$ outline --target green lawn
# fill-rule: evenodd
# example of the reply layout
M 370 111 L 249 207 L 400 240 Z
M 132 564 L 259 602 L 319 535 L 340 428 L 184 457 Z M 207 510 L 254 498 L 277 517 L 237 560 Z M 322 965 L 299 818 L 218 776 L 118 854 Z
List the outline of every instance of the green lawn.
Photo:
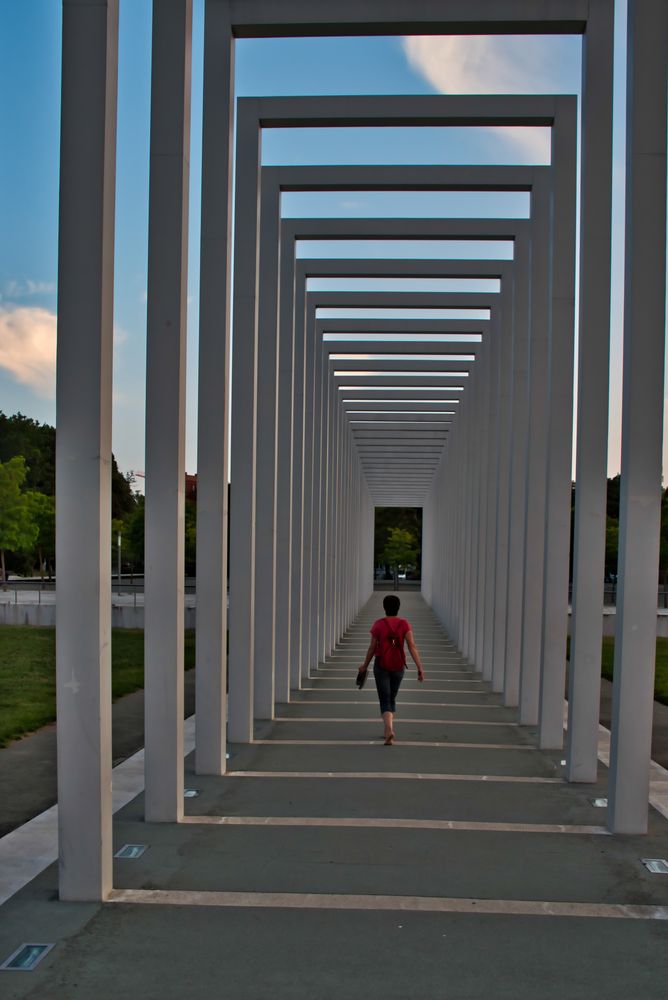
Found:
M 55 720 L 55 629 L 5 626 L 0 629 L 0 747 L 17 738 Z M 143 665 L 144 661 L 143 630 L 114 629 L 112 633 L 112 695 L 114 699 L 143 687 Z M 657 638 L 656 653 L 655 698 L 668 705 L 668 638 Z M 602 675 L 611 680 L 614 654 L 614 637 L 604 637 L 602 648 Z M 189 629 L 185 635 L 185 668 L 190 669 L 195 664 L 195 631 Z
M 656 644 L 655 687 L 654 692 L 655 700 L 668 705 L 668 638 L 657 637 Z M 605 636 L 602 641 L 602 655 L 601 670 L 602 676 L 611 681 L 613 677 L 614 647 L 615 641 L 613 636 Z M 567 658 L 570 654 L 570 636 L 567 643 Z
M 656 641 L 655 695 L 655 699 L 664 704 L 668 704 L 668 638 L 659 637 Z M 603 637 L 602 660 L 602 675 L 609 680 L 613 680 L 614 637 Z
M 17 738 L 55 720 L 55 629 L 49 628 L 3 626 L 0 630 L 0 747 Z M 126 629 L 112 629 L 112 694 L 113 700 L 143 687 L 144 645 L 144 630 Z M 185 669 L 193 668 L 195 661 L 195 631 L 189 629 L 185 635 Z

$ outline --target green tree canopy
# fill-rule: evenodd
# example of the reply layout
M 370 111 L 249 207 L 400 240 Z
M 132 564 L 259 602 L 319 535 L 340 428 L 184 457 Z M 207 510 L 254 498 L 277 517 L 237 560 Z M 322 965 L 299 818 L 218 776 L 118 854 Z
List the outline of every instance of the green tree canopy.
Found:
M 24 488 L 29 491 L 39 492 L 47 496 L 55 496 L 55 465 L 56 431 L 53 426 L 40 423 L 19 413 L 9 416 L 0 411 L 0 462 L 5 462 L 16 456 L 22 456 L 25 460 L 25 474 Z M 120 518 L 132 511 L 137 503 L 129 481 L 119 470 L 114 456 L 112 455 L 111 489 L 112 493 L 112 518 Z
M 392 529 L 398 528 L 409 532 L 413 537 L 417 546 L 417 555 L 413 561 L 419 568 L 421 559 L 422 517 L 422 508 L 376 507 L 375 514 L 374 563 L 387 563 L 384 555 Z
M 132 491 L 131 485 L 127 478 L 120 471 L 114 456 L 112 454 L 112 478 L 111 482 L 112 498 L 112 519 L 121 519 L 124 515 L 133 511 L 136 505 L 136 498 Z
M 605 562 L 605 568 L 606 574 L 617 574 L 618 545 L 619 539 L 619 525 L 617 520 L 608 516 L 606 520 Z
M 40 576 L 43 575 L 45 562 L 49 577 L 52 575 L 52 568 L 55 561 L 55 497 L 38 492 L 28 492 L 26 496 L 31 509 L 33 519 L 37 527 L 37 536 L 34 543 L 38 554 Z
M 6 581 L 5 558 L 5 550 L 18 551 L 32 549 L 38 534 L 38 527 L 33 516 L 33 510 L 28 495 L 22 492 L 21 488 L 26 478 L 26 464 L 23 456 L 15 456 L 4 463 L 0 462 L 0 570 L 2 582 Z
M 383 558 L 385 563 L 398 569 L 402 569 L 415 563 L 418 551 L 415 537 L 407 530 L 400 528 L 390 528 L 389 538 L 383 554 Z
M 51 496 L 55 494 L 55 428 L 47 424 L 42 424 L 20 413 L 9 416 L 0 411 L 0 462 L 6 462 L 12 457 L 22 455 L 25 459 L 26 468 L 25 489 L 37 491 Z
M 124 518 L 124 543 L 127 547 L 128 558 L 134 565 L 136 569 L 143 569 L 144 565 L 145 525 L 144 514 L 145 508 L 144 497 L 140 495 L 136 498 L 136 508 Z

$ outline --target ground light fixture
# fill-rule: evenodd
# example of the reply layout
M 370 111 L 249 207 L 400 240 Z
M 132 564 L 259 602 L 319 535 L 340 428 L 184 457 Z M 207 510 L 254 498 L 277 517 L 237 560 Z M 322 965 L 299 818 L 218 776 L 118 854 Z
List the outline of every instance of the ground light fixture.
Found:
M 407 334 L 401 333 L 385 333 L 381 331 L 367 333 L 362 331 L 358 333 L 350 332 L 328 332 L 323 334 L 323 341 L 353 342 L 361 340 L 367 341 L 376 339 L 380 342 L 400 342 L 408 344 L 423 343 L 482 343 L 482 334 L 419 333 L 419 332 Z
M 469 372 L 435 371 L 406 371 L 342 370 L 334 370 L 334 377 L 356 377 L 371 378 L 376 377 L 393 378 L 397 377 L 406 378 L 414 377 L 427 378 L 468 378 Z M 349 385 L 343 389 L 351 389 Z
M 417 386 L 391 386 L 393 392 L 418 392 L 422 393 L 439 392 L 439 393 L 444 391 L 442 387 L 427 386 L 423 387 Z M 368 392 L 386 392 L 388 387 L 382 386 L 367 386 L 346 385 L 337 387 L 340 392 L 357 392 L 361 391 Z M 447 386 L 448 393 L 455 392 L 464 392 L 464 386 Z M 441 402 L 460 402 L 457 400 L 445 400 Z
M 33 971 L 39 963 L 54 946 L 54 943 L 22 943 L 0 966 L 0 970 L 5 971 Z
M 417 354 L 413 353 L 399 354 L 379 354 L 333 353 L 329 355 L 331 361 L 358 360 L 366 360 L 389 361 L 401 360 L 424 361 L 441 361 L 474 362 L 477 356 L 470 354 Z
M 396 397 L 387 399 L 377 398 L 372 398 L 368 399 L 358 398 L 345 398 L 340 401 L 344 404 L 349 403 L 361 404 L 365 403 L 377 405 L 377 404 L 386 403 L 394 404 L 401 403 L 409 404 L 428 403 L 436 405 L 455 405 L 459 403 L 460 399 L 430 399 L 426 398 L 420 399 L 398 399 Z M 412 412 L 410 411 L 395 411 L 398 412 Z M 351 386 L 344 389 L 350 390 Z M 356 411 L 347 411 L 350 412 L 358 412 Z
M 363 410 L 347 410 L 348 414 L 352 415 L 363 414 L 373 414 L 396 415 L 400 416 L 405 415 L 409 416 L 414 415 L 426 414 L 430 416 L 451 415 L 455 415 L 455 411 L 437 411 L 431 410 L 425 411 L 417 410 L 413 411 L 397 410 Z

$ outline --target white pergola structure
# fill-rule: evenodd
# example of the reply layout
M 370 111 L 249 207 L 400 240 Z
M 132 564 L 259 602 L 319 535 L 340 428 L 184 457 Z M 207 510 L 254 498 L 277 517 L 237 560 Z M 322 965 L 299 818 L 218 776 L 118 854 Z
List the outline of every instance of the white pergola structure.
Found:
M 256 527 L 266 542 L 271 538 L 273 510 L 266 504 L 256 512 L 254 498 L 271 496 L 274 488 L 273 429 L 268 421 L 258 421 L 253 406 L 256 397 L 271 411 L 275 379 L 276 328 L 275 305 L 277 270 L 276 260 L 281 191 L 340 190 L 351 188 L 404 190 L 417 184 L 422 190 L 442 190 L 447 175 L 450 190 L 531 190 L 539 171 L 496 168 L 493 177 L 488 168 L 420 168 L 347 169 L 337 168 L 277 168 L 260 170 L 261 128 L 396 124 L 417 125 L 453 124 L 466 125 L 503 124 L 552 126 L 554 170 L 562 185 L 569 183 L 566 167 L 575 157 L 575 106 L 572 98 L 546 97 L 476 98 L 442 97 L 240 99 L 237 126 L 237 167 L 235 265 L 235 386 L 253 386 L 243 396 L 240 388 L 233 403 L 232 477 L 237 485 L 232 493 L 232 564 L 251 565 L 251 574 L 231 582 L 230 609 L 237 628 L 230 633 L 230 660 L 233 673 L 235 663 L 265 663 L 274 656 L 273 628 L 254 626 L 254 608 L 275 606 L 275 574 L 266 571 L 266 560 L 272 556 L 270 547 L 255 548 Z M 232 738 L 247 739 L 252 729 L 251 692 L 246 689 L 244 719 L 238 728 L 231 712 L 230 731 Z M 261 578 L 257 572 L 258 556 L 265 567 Z
M 313 123 L 313 107 L 296 98 L 294 104 L 303 111 L 288 118 L 284 101 L 254 99 L 244 103 L 246 127 L 252 157 L 237 164 L 246 186 L 238 196 L 244 211 L 237 206 L 237 218 L 253 218 L 256 211 L 261 221 L 244 228 L 245 267 L 237 260 L 238 275 L 235 287 L 235 323 L 239 331 L 248 329 L 241 320 L 236 297 L 246 302 L 255 300 L 251 290 L 257 288 L 257 345 L 245 334 L 243 341 L 243 354 L 235 352 L 235 385 L 249 385 L 257 366 L 258 396 L 272 412 L 276 343 L 276 297 L 277 251 L 275 233 L 279 218 L 279 195 L 281 190 L 382 189 L 520 190 L 531 191 L 542 227 L 535 246 L 538 255 L 542 248 L 555 247 L 552 269 L 557 281 L 570 279 L 570 295 L 573 299 L 573 279 L 575 114 L 572 98 L 539 98 L 526 105 L 523 98 L 502 98 L 495 102 L 496 120 L 552 123 L 554 128 L 554 197 L 560 209 L 554 213 L 554 236 L 549 225 L 548 169 L 544 168 L 481 167 L 321 168 L 263 168 L 259 178 L 259 123 Z M 472 124 L 489 120 L 490 111 L 466 99 L 450 98 L 431 100 L 431 115 L 420 111 L 414 99 L 385 103 L 380 99 L 383 109 L 405 122 L 411 107 L 420 122 L 442 120 L 445 113 L 460 123 Z M 259 654 L 244 640 L 253 633 L 253 584 L 245 577 L 236 581 L 244 597 L 236 606 L 232 581 L 230 606 L 235 621 L 249 617 L 249 625 L 237 632 L 238 647 L 231 631 L 230 642 L 231 671 L 234 677 L 236 657 L 243 665 L 249 660 L 264 663 L 273 655 L 266 645 Z M 559 404 L 566 407 L 553 417 L 553 426 L 571 427 L 569 400 L 572 382 L 572 308 L 559 327 L 559 310 L 555 311 L 555 328 L 564 334 L 554 337 L 557 350 L 551 367 L 561 381 Z M 255 420 L 255 414 L 237 410 L 233 403 L 233 418 L 240 443 L 237 450 L 246 477 L 251 475 L 247 456 L 255 454 L 254 427 L 271 427 L 271 422 Z M 562 517 L 547 517 L 556 532 L 570 513 L 570 443 L 567 451 L 561 450 L 561 491 L 555 488 L 546 495 L 555 503 L 561 492 Z M 231 557 L 236 564 L 244 540 L 252 536 L 254 515 L 247 498 L 240 498 L 237 518 L 232 504 L 232 536 L 239 539 L 240 550 Z M 235 710 L 230 709 L 230 735 L 235 738 L 249 739 L 253 718 L 249 689 L 244 690 L 243 727 L 235 729 Z M 345 123 L 355 114 L 353 101 L 338 100 L 345 118 L 332 118 L 333 110 L 323 109 L 318 122 Z M 272 556 L 266 548 L 262 550 L 265 572 L 262 607 L 272 606 L 271 574 L 266 574 L 266 560 Z M 258 465 L 271 467 L 275 456 L 270 447 L 257 438 Z M 554 541 L 551 565 L 561 565 L 561 578 L 568 569 L 562 544 Z M 560 709 L 552 713 L 552 736 L 545 740 L 562 742 L 562 717 Z M 499 583 L 505 582 L 507 543 L 498 562 Z M 499 657 L 496 680 L 499 689 L 503 688 L 503 657 Z M 551 653 L 559 675 L 563 672 L 563 655 Z M 271 492 L 266 483 L 264 490 L 257 488 L 251 495 L 266 498 Z M 565 612 L 560 620 L 562 650 L 565 642 Z M 558 452 L 564 436 L 555 432 L 554 454 Z M 310 655 L 325 655 L 314 640 Z M 541 443 L 536 461 L 546 454 L 545 441 Z M 501 463 L 501 476 L 508 476 L 508 462 Z M 497 643 L 502 647 L 505 635 L 499 627 Z M 510 378 L 509 352 L 506 356 L 506 375 Z M 538 397 L 536 405 L 543 406 L 548 395 Z M 263 620 L 260 639 L 269 632 Z M 358 113 L 368 116 L 367 101 Z M 508 501 L 500 521 L 507 521 Z M 533 633 L 541 635 L 540 618 Z M 262 511 L 257 511 L 258 525 L 263 521 Z M 232 478 L 237 481 L 233 455 Z M 521 475 L 516 472 L 516 483 L 522 483 Z M 500 623 L 505 612 L 498 608 Z M 374 223 L 366 236 L 377 230 Z M 548 614 L 559 614 L 550 607 Z M 263 368 L 269 375 L 262 379 Z M 551 326 L 546 320 L 544 332 Z M 278 298 L 283 301 L 283 288 Z
M 612 45 L 613 5 L 605 0 L 416 0 L 388 5 L 386 0 L 317 5 L 308 0 L 206 0 L 205 34 L 198 476 L 198 686 L 198 711 L 203 698 L 217 707 L 203 719 L 197 743 L 215 750 L 197 766 L 220 774 L 224 763 L 225 641 L 227 410 L 229 347 L 234 38 L 303 34 L 570 33 L 583 35 L 578 432 L 573 644 L 569 712 L 570 729 L 595 739 L 592 688 L 597 683 L 602 601 L 609 345 Z M 111 371 L 118 1 L 64 0 L 57 395 L 58 549 L 57 673 L 61 898 L 104 899 L 111 889 L 110 558 Z M 629 22 L 624 383 L 620 554 L 609 818 L 613 831 L 632 833 L 646 830 L 658 557 L 665 304 L 666 110 L 668 11 L 664 0 L 629 0 Z M 190 90 L 191 0 L 154 0 L 148 294 L 146 612 L 146 818 L 177 822 L 182 816 L 182 602 L 184 470 L 184 374 Z M 457 622 L 461 641 L 476 650 L 490 623 L 473 613 L 487 587 L 497 596 L 499 577 L 474 571 L 491 537 L 483 464 L 470 461 L 471 443 L 484 439 L 488 380 L 497 370 L 489 363 L 459 413 L 436 480 L 444 486 L 425 506 L 431 552 L 456 544 L 464 559 L 464 576 L 440 575 L 427 561 L 433 606 Z M 568 211 L 554 223 L 566 227 L 563 243 L 552 234 L 551 249 L 566 251 L 550 274 L 549 432 L 543 487 L 547 509 L 542 596 L 541 742 L 560 746 L 556 712 L 565 606 L 563 490 L 570 454 L 569 399 L 570 340 L 565 347 L 554 333 L 573 326 L 573 275 L 568 270 L 571 218 Z M 322 414 L 317 429 L 338 427 L 337 476 L 344 468 L 352 491 L 348 510 L 360 538 L 370 527 L 371 498 L 355 450 L 332 409 Z M 240 145 L 251 174 L 239 173 L 235 259 L 241 277 L 257 243 L 252 219 L 238 215 L 257 186 L 258 154 Z M 235 302 L 235 323 L 248 337 L 235 337 L 235 353 L 254 349 L 257 288 L 246 276 L 245 290 Z M 233 502 L 255 503 L 255 455 L 236 455 L 233 425 Z M 256 420 L 255 384 L 235 383 L 237 421 Z M 236 571 L 256 574 L 252 530 L 232 539 L 242 557 Z M 586 781 L 592 755 L 571 746 L 570 778 Z M 369 568 L 359 560 L 350 614 L 365 595 Z M 540 489 L 540 464 L 532 466 L 533 419 L 530 424 L 527 490 Z M 241 649 L 253 649 L 252 617 L 241 603 Z M 260 237 L 278 241 L 279 219 L 261 214 Z M 529 400 L 546 388 L 533 380 L 534 354 L 529 351 Z M 493 642 L 507 620 L 494 603 Z M 444 502 L 460 530 L 456 538 L 442 518 Z M 498 449 L 498 475 L 512 476 L 512 467 Z M 476 97 L 474 106 L 489 111 L 497 98 Z M 528 570 L 529 523 L 523 549 Z
M 390 240 L 400 234 L 405 239 L 449 239 L 510 241 L 514 246 L 514 259 L 520 272 L 529 250 L 527 222 L 523 220 L 440 220 L 436 219 L 395 221 L 390 219 L 346 220 L 285 219 L 282 224 L 281 242 L 280 325 L 281 372 L 294 372 L 295 384 L 303 380 L 303 357 L 314 342 L 312 337 L 304 341 L 305 326 L 301 319 L 304 315 L 306 286 L 309 277 L 355 273 L 371 276 L 383 273 L 394 276 L 416 274 L 419 266 L 423 275 L 436 274 L 443 276 L 497 276 L 507 286 L 515 280 L 515 265 L 510 261 L 489 262 L 480 260 L 460 261 L 366 260 L 348 261 L 295 259 L 294 241 L 314 239 L 335 240 L 364 237 L 377 241 Z M 295 685 L 309 661 L 302 660 L 299 629 L 308 616 L 302 614 L 301 545 L 299 522 L 301 515 L 301 470 L 300 453 L 298 448 L 293 457 L 295 484 L 291 501 L 294 518 L 291 528 L 294 557 L 290 562 L 290 621 L 284 632 L 296 634 L 290 652 L 292 676 Z M 532 255 L 535 317 L 541 316 L 543 329 L 547 330 L 547 316 L 540 308 L 547 309 L 546 300 L 539 297 L 538 288 L 546 289 L 546 282 L 537 280 L 540 267 L 547 268 L 548 234 L 539 232 L 536 251 Z M 283 400 L 289 397 L 289 385 L 279 384 L 279 471 L 283 464 L 280 439 L 289 436 L 289 420 L 286 426 L 281 416 L 286 410 Z M 407 392 L 414 396 L 417 381 L 425 392 L 440 391 L 429 385 L 429 379 L 410 378 L 413 389 L 393 390 L 399 399 Z M 412 320 L 412 327 L 435 332 L 446 329 L 446 322 L 424 320 L 418 324 Z M 385 320 L 382 325 L 384 332 L 391 335 L 406 328 L 402 322 Z M 294 438 L 300 438 L 303 415 L 298 405 L 294 411 Z M 285 329 L 291 330 L 297 316 L 300 325 L 293 335 L 284 336 Z M 385 394 L 392 381 L 387 379 L 379 383 Z M 354 321 L 357 328 L 372 326 L 364 321 Z M 281 498 L 279 493 L 276 518 L 280 521 Z M 277 657 L 282 630 L 277 626 Z M 277 601 L 277 623 L 281 620 Z M 341 322 L 337 321 L 334 328 L 341 329 Z M 511 317 L 507 310 L 506 324 Z

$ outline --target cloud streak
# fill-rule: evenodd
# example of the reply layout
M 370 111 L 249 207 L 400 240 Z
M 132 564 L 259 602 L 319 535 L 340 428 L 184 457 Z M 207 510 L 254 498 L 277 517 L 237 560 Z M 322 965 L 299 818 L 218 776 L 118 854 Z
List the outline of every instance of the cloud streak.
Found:
M 564 40 L 507 36 L 410 36 L 403 40 L 404 51 L 411 66 L 441 93 L 493 94 L 562 93 L 578 89 L 573 77 L 574 66 L 573 49 L 565 47 Z M 550 142 L 548 130 L 516 127 L 491 128 L 490 131 L 513 143 L 520 152 L 535 162 L 549 162 Z
M 45 309 L 24 307 L 11 309 L 0 308 L 0 367 L 9 373 L 17 382 L 30 388 L 38 395 L 45 398 L 53 398 L 55 389 L 56 335 L 56 314 Z
M 19 281 L 12 279 L 7 282 L 3 288 L 0 299 L 14 301 L 35 296 L 50 295 L 55 293 L 57 287 L 55 282 L 48 282 L 36 281 L 29 279 L 25 281 Z
M 41 397 L 51 399 L 55 396 L 56 364 L 57 317 L 54 312 L 38 307 L 0 307 L 0 369 L 4 369 L 19 383 L 28 387 Z M 114 348 L 115 356 L 128 340 L 128 333 L 115 325 L 114 330 Z

